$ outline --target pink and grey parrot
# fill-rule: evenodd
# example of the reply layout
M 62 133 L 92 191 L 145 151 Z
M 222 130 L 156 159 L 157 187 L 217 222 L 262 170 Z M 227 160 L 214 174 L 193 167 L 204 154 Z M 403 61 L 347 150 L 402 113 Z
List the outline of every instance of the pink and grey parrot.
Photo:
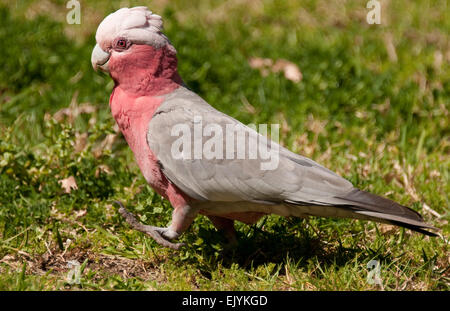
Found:
M 120 9 L 107 16 L 98 27 L 96 34 L 96 45 L 92 53 L 91 62 L 95 70 L 100 69 L 109 73 L 115 84 L 109 101 L 111 112 L 134 155 L 141 172 L 150 186 L 160 195 L 169 200 L 174 209 L 171 223 L 166 229 L 139 223 L 121 204 L 119 211 L 134 228 L 150 235 L 161 245 L 177 249 L 183 244 L 170 242 L 179 237 L 190 225 L 198 214 L 206 215 L 218 230 L 222 230 L 230 241 L 235 241 L 234 219 L 251 225 L 267 214 L 302 217 L 314 216 L 354 218 L 392 224 L 430 235 L 435 235 L 423 229 L 436 229 L 424 222 L 418 213 L 393 201 L 355 188 L 350 182 L 312 160 L 292 152 L 268 139 L 266 144 L 277 147 L 279 159 L 275 169 L 261 169 L 262 158 L 229 157 L 223 158 L 189 157 L 174 157 L 172 148 L 177 138 L 171 131 L 179 124 L 185 124 L 193 133 L 200 117 L 202 130 L 211 125 L 218 126 L 225 131 L 227 125 L 239 125 L 244 133 L 249 129 L 237 120 L 215 109 L 199 96 L 186 87 L 178 72 L 176 50 L 162 32 L 163 24 L 161 17 L 142 7 Z M 202 138 L 194 137 L 191 145 L 205 144 Z M 249 147 L 238 144 L 236 149 Z

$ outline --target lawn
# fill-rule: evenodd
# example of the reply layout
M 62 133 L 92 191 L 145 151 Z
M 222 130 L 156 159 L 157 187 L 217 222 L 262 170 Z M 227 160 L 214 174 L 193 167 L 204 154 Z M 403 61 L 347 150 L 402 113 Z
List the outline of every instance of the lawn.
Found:
M 450 290 L 450 219 L 449 196 L 450 133 L 449 128 L 450 89 L 450 11 L 448 1 L 382 1 L 381 24 L 367 24 L 367 1 L 311 0 L 303 1 L 261 0 L 199 1 L 195 7 L 191 1 L 81 1 L 81 24 L 67 24 L 66 1 L 0 1 L 0 170 L 0 290 L 356 290 Z M 357 187 L 392 199 L 421 213 L 427 222 L 439 228 L 440 237 L 431 238 L 399 228 L 365 221 L 311 217 L 303 219 L 266 216 L 253 226 L 237 223 L 239 244 L 231 251 L 206 217 L 199 216 L 180 240 L 188 245 L 179 251 L 163 248 L 147 236 L 131 229 L 119 214 L 113 200 L 120 200 L 145 223 L 166 227 L 173 208 L 146 184 L 123 137 L 117 130 L 107 103 L 114 84 L 107 75 L 95 73 L 89 63 L 96 27 L 106 15 L 121 7 L 145 5 L 165 19 L 165 32 L 178 51 L 179 71 L 187 85 L 215 107 L 245 123 L 281 124 L 281 143 L 292 150 L 311 158 L 351 181 Z M 262 59 L 286 60 L 301 71 L 301 78 L 290 79 L 268 62 L 266 68 L 257 68 Z M 382 284 L 368 282 L 370 260 L 377 260 Z M 81 264 L 79 282 L 68 281 L 70 260 Z

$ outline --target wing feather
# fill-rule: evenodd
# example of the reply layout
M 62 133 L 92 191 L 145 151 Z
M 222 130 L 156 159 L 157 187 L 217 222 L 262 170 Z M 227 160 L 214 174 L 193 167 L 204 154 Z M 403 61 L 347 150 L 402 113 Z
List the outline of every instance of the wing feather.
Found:
M 162 105 L 158 108 L 149 124 L 147 136 L 147 142 L 161 164 L 162 170 L 166 177 L 179 188 L 193 198 L 197 199 L 206 208 L 210 206 L 224 206 L 228 202 L 235 202 L 235 207 L 243 206 L 254 211 L 276 211 L 283 215 L 311 215 L 337 217 L 350 217 L 390 223 L 406 227 L 433 236 L 422 228 L 435 228 L 423 222 L 422 217 L 414 211 L 393 201 L 357 189 L 348 181 L 310 159 L 294 153 L 263 137 L 233 118 L 216 110 L 197 95 L 184 87 L 181 87 L 166 97 Z M 172 155 L 171 148 L 179 136 L 171 136 L 171 130 L 178 124 L 185 124 L 191 133 L 194 133 L 194 125 L 198 123 L 198 117 L 202 121 L 201 128 L 214 124 L 219 125 L 225 138 L 226 125 L 241 126 L 240 130 L 248 134 L 243 146 L 234 141 L 234 158 L 226 159 L 228 145 L 223 141 L 223 158 L 192 158 L 177 158 Z M 263 170 L 261 166 L 264 160 L 260 155 L 255 159 L 248 158 L 240 159 L 237 153 L 238 148 L 248 149 L 253 139 L 257 139 L 258 143 L 264 142 L 263 148 L 278 147 L 278 166 L 271 170 Z M 206 139 L 200 135 L 200 146 L 204 146 Z M 192 147 L 198 137 L 191 136 L 190 141 Z
M 186 124 L 191 132 L 191 148 L 195 143 L 194 127 L 196 118 L 201 120 L 202 130 L 208 125 L 215 124 L 222 128 L 223 138 L 228 125 L 241 127 L 243 132 L 256 133 L 235 119 L 216 110 L 197 95 L 184 88 L 181 88 L 165 99 L 164 103 L 158 108 L 149 124 L 147 139 L 149 145 L 162 165 L 163 172 L 172 182 L 189 195 L 197 199 L 213 201 L 243 201 L 266 200 L 272 202 L 283 202 L 287 200 L 311 203 L 315 200 L 321 200 L 349 192 L 353 187 L 351 183 L 313 161 L 292 152 L 258 134 L 252 135 L 246 134 L 245 145 L 238 145 L 234 140 L 234 158 L 193 159 L 193 151 L 190 159 L 176 159 L 171 152 L 171 147 L 180 136 L 171 136 L 171 130 L 178 124 Z M 278 166 L 272 170 L 263 170 L 261 164 L 268 160 L 261 158 L 259 152 L 256 159 L 244 159 L 238 157 L 237 148 L 243 148 L 247 151 L 253 139 L 258 139 L 258 143 L 265 142 L 264 148 L 277 147 L 279 151 Z M 225 157 L 228 145 L 223 139 L 223 156 Z M 201 147 L 208 138 L 202 137 Z

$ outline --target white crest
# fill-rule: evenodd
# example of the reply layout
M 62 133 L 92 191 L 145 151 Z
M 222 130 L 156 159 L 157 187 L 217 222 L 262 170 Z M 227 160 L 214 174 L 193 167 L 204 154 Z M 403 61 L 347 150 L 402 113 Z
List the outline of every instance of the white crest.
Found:
M 144 6 L 138 6 L 140 7 L 126 8 L 122 8 L 107 16 L 100 24 L 96 33 L 96 40 L 104 50 L 108 49 L 115 38 L 122 37 L 126 38 L 133 43 L 143 44 L 147 44 L 157 48 L 170 44 L 170 42 L 166 36 L 162 33 L 163 27 L 163 22 L 161 16 L 154 14 Z

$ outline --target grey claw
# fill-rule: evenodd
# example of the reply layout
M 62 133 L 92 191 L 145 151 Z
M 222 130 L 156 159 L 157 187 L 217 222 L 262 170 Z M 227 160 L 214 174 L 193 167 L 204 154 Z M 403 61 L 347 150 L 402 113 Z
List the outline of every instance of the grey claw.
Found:
M 144 233 L 150 236 L 159 244 L 165 247 L 168 247 L 177 250 L 186 245 L 183 243 L 171 243 L 168 239 L 173 239 L 178 237 L 180 235 L 175 232 L 167 228 L 162 228 L 143 224 L 138 221 L 133 214 L 127 211 L 121 202 L 117 201 L 113 201 L 120 206 L 119 212 L 125 219 L 129 225 L 135 229 Z

